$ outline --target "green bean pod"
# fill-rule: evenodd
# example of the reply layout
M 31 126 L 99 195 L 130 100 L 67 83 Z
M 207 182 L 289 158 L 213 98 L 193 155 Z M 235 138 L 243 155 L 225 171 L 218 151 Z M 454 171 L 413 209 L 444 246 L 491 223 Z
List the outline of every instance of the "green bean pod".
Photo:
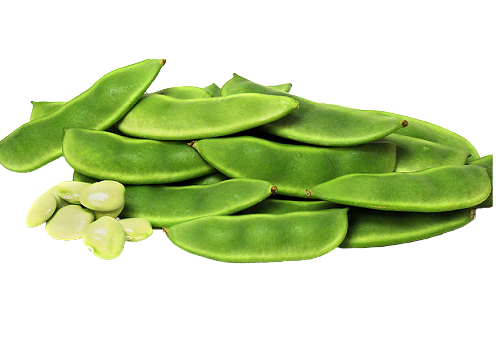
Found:
M 490 178 L 492 189 L 490 196 L 483 202 L 479 204 L 476 208 L 489 208 L 493 207 L 493 155 L 489 155 L 484 157 L 483 157 L 473 161 L 468 164 L 473 165 L 475 165 L 484 167 L 487 171 Z
M 470 154 L 460 149 L 453 147 L 429 141 L 407 136 L 397 134 L 393 134 L 381 139 L 390 142 L 396 145 L 397 162 L 395 172 L 411 172 L 423 170 L 434 167 L 447 166 L 464 165 Z
M 30 118 L 31 121 L 42 117 L 54 112 L 62 107 L 67 103 L 65 102 L 36 102 L 32 101 L 31 103 L 33 107 L 32 112 Z
M 221 97 L 220 90 L 221 90 L 219 86 L 216 84 L 214 83 L 204 88 L 206 90 L 210 92 L 213 97 Z
M 273 215 L 264 214 L 233 216 L 217 216 L 198 219 L 172 226 L 164 229 L 169 239 L 180 248 L 193 254 L 219 261 L 237 263 L 274 262 L 312 259 L 323 255 L 335 249 L 342 241 L 346 235 L 348 223 L 347 216 L 348 208 Z
M 409 173 L 374 174 L 353 174 L 340 177 L 314 187 L 306 192 L 313 198 L 326 200 L 341 204 L 374 209 L 393 211 L 428 212 L 436 212 L 449 211 L 470 208 L 483 202 L 491 192 L 491 183 L 486 169 L 476 165 L 465 165 L 461 166 L 450 166 L 433 168 L 417 172 Z
M 223 136 L 254 128 L 281 118 L 298 108 L 298 102 L 288 97 L 261 95 L 263 94 L 250 94 L 208 99 L 197 99 L 183 100 L 157 94 L 153 94 L 144 97 L 116 126 L 124 134 L 137 137 L 159 140 L 187 140 Z
M 154 93 L 180 99 L 190 99 L 209 98 L 213 98 L 212 93 L 208 90 L 203 88 L 188 86 L 182 86 L 178 87 L 173 87 L 165 89 L 156 92 Z
M 150 140 L 135 139 L 101 131 L 78 129 L 67 129 L 63 141 L 63 150 L 66 161 L 77 172 L 92 178 L 113 180 L 126 184 L 164 184 L 170 182 L 176 182 L 195 178 L 215 172 L 213 168 L 201 158 L 197 152 L 184 142 L 173 142 Z
M 461 149 L 470 154 L 469 161 L 474 160 L 479 158 L 479 154 L 472 144 L 465 138 L 451 131 L 437 125 L 421 120 L 383 111 L 363 110 L 365 112 L 372 114 L 389 118 L 403 118 L 407 120 L 409 124 L 408 126 L 395 132 L 402 135 L 421 139 Z
M 314 211 L 338 208 L 341 207 L 346 207 L 327 201 L 317 201 L 295 200 L 273 199 L 269 198 L 253 206 L 238 213 L 239 215 L 260 214 L 282 214 L 306 211 Z
M 291 145 L 281 144 L 249 136 L 198 140 L 192 145 L 207 162 L 222 173 L 231 178 L 259 179 L 271 182 L 278 187 L 278 193 L 290 196 L 306 197 L 305 189 L 309 188 L 337 177 L 352 173 L 380 173 L 393 172 L 396 164 L 396 145 L 386 142 L 377 142 L 349 147 L 326 148 L 307 145 Z
M 87 176 L 77 172 L 78 171 L 74 171 L 73 176 L 73 181 L 80 182 L 93 183 L 101 181 L 100 179 L 97 179 L 90 177 Z
M 43 117 L 26 123 L 0 141 L 0 163 L 7 169 L 18 172 L 29 172 L 37 169 L 58 158 L 62 155 L 62 142 L 64 134 L 63 128 L 83 128 L 103 130 L 113 125 L 125 115 L 137 102 L 156 77 L 164 63 L 164 60 L 146 60 L 139 63 L 119 69 L 107 74 L 89 89 L 69 102 L 59 109 Z
M 235 213 L 259 203 L 273 193 L 275 189 L 273 185 L 267 182 L 258 180 L 228 180 L 216 184 L 180 187 L 158 186 L 126 186 L 125 199 L 126 206 L 119 217 L 124 218 L 142 218 L 147 220 L 155 227 L 167 226 L 205 216 L 216 215 L 226 215 Z
M 383 118 L 350 108 L 313 102 L 306 99 L 257 84 L 235 74 L 233 78 L 224 85 L 221 91 L 222 96 L 251 93 L 258 93 L 291 97 L 299 102 L 300 108 L 281 119 L 260 127 L 266 132 L 305 143 L 324 146 L 349 146 L 358 145 L 379 139 L 390 134 L 407 125 L 407 121 L 399 117 Z
M 282 92 L 288 93 L 291 91 L 292 85 L 291 83 L 286 83 L 284 84 L 269 86 L 268 87 L 276 90 Z
M 357 208 L 352 208 L 348 211 L 349 225 L 347 234 L 340 246 L 342 248 L 358 248 L 377 247 L 408 243 L 433 237 L 456 229 L 466 225 L 475 219 L 475 209 L 470 209 L 433 213 L 401 212 L 394 212 Z

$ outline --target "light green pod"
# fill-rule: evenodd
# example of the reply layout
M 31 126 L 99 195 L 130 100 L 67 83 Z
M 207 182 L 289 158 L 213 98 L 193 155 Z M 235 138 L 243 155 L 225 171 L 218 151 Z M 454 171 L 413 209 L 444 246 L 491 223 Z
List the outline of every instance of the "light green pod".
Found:
M 291 145 L 281 144 L 249 136 L 243 136 L 201 140 L 196 142 L 193 146 L 207 162 L 222 173 L 231 178 L 259 179 L 271 182 L 278 187 L 278 194 L 300 197 L 306 197 L 305 189 L 312 187 L 337 177 L 352 173 L 380 173 L 393 172 L 396 164 L 396 146 L 386 142 L 376 142 L 357 146 L 332 148 L 318 147 L 307 145 Z
M 352 146 L 374 141 L 386 136 L 407 125 L 406 121 L 399 117 L 383 118 L 350 108 L 313 102 L 306 99 L 257 84 L 235 74 L 233 78 L 224 85 L 221 91 L 222 96 L 251 93 L 258 93 L 281 96 L 288 96 L 298 101 L 300 105 L 299 109 L 292 112 L 287 116 L 275 122 L 262 126 L 262 130 L 275 135 L 310 144 L 326 146 Z
M 164 229 L 171 241 L 180 248 L 196 255 L 220 261 L 238 263 L 263 262 L 275 262 L 312 259 L 323 255 L 331 251 L 339 245 L 345 237 L 348 225 L 347 214 L 348 208 L 274 215 L 263 214 L 236 216 L 217 216 L 198 219 L 172 226 Z
M 101 181 L 101 180 L 90 177 L 87 176 L 77 172 L 78 171 L 74 171 L 73 176 L 73 181 L 89 183 L 91 184 L 97 182 Z
M 431 212 L 449 211 L 469 208 L 483 202 L 489 195 L 491 191 L 491 183 L 486 169 L 475 165 L 464 165 L 433 168 L 417 172 L 409 173 L 374 174 L 355 174 L 343 176 L 314 187 L 306 193 L 314 198 L 326 200 L 341 204 L 381 210 L 396 211 Z
M 377 247 L 393 245 L 412 242 L 433 237 L 456 229 L 464 226 L 475 219 L 475 209 L 470 209 L 433 213 L 399 212 L 394 212 L 357 208 L 350 208 L 348 216 L 349 220 L 349 225 L 347 234 L 340 246 L 342 248 L 358 248 Z
M 179 187 L 155 186 L 126 186 L 125 207 L 120 218 L 142 218 L 147 220 L 155 227 L 163 227 L 205 216 L 216 215 L 226 215 L 235 213 L 252 206 L 260 202 L 271 195 L 275 189 L 271 183 L 258 180 L 229 180 L 210 185 Z
M 74 204 L 80 204 L 80 195 L 82 191 L 90 185 L 89 183 L 70 181 L 65 181 L 56 186 L 56 190 L 57 196 L 58 196 L 69 203 Z
M 210 85 L 204 88 L 204 89 L 209 91 L 213 97 L 221 97 L 220 90 L 221 90 L 219 86 L 214 83 Z
M 258 214 L 282 214 L 306 211 L 314 211 L 345 207 L 331 202 L 325 201 L 286 200 L 280 199 L 266 199 L 256 205 L 237 213 L 241 215 Z
M 84 128 L 100 130 L 106 129 L 114 124 L 124 116 L 137 102 L 158 74 L 165 60 L 146 60 L 136 64 L 119 69 L 107 74 L 89 89 L 69 102 L 59 109 L 41 118 L 28 122 L 0 141 L 0 164 L 11 171 L 22 172 L 31 172 L 58 158 L 62 155 L 62 142 L 64 134 L 63 128 Z
M 52 238 L 60 240 L 76 240 L 82 238 L 83 230 L 94 220 L 94 216 L 93 212 L 78 205 L 68 205 L 58 210 L 48 221 L 46 225 L 46 231 Z
M 125 199 L 125 188 L 120 182 L 106 180 L 89 185 L 80 192 L 80 201 L 82 205 L 91 210 L 103 212 L 108 212 L 116 210 L 123 206 Z
M 487 171 L 490 178 L 492 189 L 490 196 L 483 202 L 477 206 L 475 207 L 480 208 L 489 208 L 493 207 L 493 155 L 490 155 L 483 157 L 473 161 L 469 163 L 471 165 L 475 165 L 484 167 Z
M 65 133 L 63 144 L 64 156 L 69 165 L 78 172 L 87 176 L 100 179 L 114 180 L 126 184 L 161 184 L 186 180 L 195 178 L 215 172 L 214 168 L 204 161 L 198 153 L 184 142 L 164 141 L 135 139 L 101 131 L 97 131 L 81 129 L 68 129 Z
M 145 96 L 116 126 L 123 133 L 130 136 L 160 140 L 190 140 L 223 136 L 254 128 L 281 118 L 298 108 L 298 102 L 288 97 L 261 95 L 263 94 L 249 94 L 209 99 L 197 99 L 183 100 L 156 94 Z
M 126 238 L 126 234 L 121 224 L 115 219 L 108 217 L 103 217 L 92 223 L 86 227 L 83 233 L 83 241 L 87 248 L 98 258 L 108 260 L 114 259 L 120 256 L 124 248 Z
M 272 86 L 267 86 L 270 88 L 277 90 L 277 91 L 289 93 L 291 91 L 292 85 L 291 83 L 287 83 L 285 84 L 276 85 Z
M 188 99 L 209 98 L 213 98 L 212 93 L 208 90 L 203 88 L 188 86 L 183 86 L 179 87 L 173 87 L 161 90 L 154 93 L 180 99 Z
M 31 103 L 33 107 L 32 112 L 30 118 L 31 121 L 47 115 L 53 112 L 54 112 L 62 107 L 67 103 L 65 102 L 36 102 L 32 101 Z
M 36 199 L 30 208 L 27 215 L 26 221 L 27 227 L 33 228 L 38 226 L 44 223 L 52 217 L 55 212 L 57 208 L 57 203 L 56 196 L 49 193 L 45 193 Z
M 126 235 L 126 241 L 133 242 L 138 242 L 146 239 L 150 237 L 153 233 L 153 229 L 149 221 L 144 219 L 136 218 L 129 219 L 125 219 L 117 221 L 122 225 Z
M 417 119 L 404 116 L 397 114 L 382 111 L 364 110 L 362 111 L 365 112 L 380 116 L 391 118 L 403 118 L 407 120 L 409 124 L 408 127 L 396 131 L 396 133 L 403 135 L 421 139 L 461 149 L 470 154 L 470 161 L 479 158 L 479 155 L 477 151 L 471 143 L 463 137 L 451 131 L 437 125 Z
M 434 167 L 447 166 L 464 165 L 470 154 L 457 148 L 417 138 L 397 134 L 393 134 L 381 139 L 396 144 L 396 150 L 397 160 L 395 172 L 411 172 L 423 170 Z

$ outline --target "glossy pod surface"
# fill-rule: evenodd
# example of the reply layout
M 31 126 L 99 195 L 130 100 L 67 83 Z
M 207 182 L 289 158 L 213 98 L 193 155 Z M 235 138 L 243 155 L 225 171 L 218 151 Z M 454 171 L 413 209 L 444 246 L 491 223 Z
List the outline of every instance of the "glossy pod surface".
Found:
M 84 229 L 94 220 L 94 215 L 91 210 L 83 208 L 78 205 L 68 205 L 58 210 L 48 221 L 45 228 L 47 233 L 54 239 L 63 240 L 74 240 L 82 238 Z
M 249 94 L 208 99 L 196 99 L 182 100 L 156 94 L 152 94 L 144 97 L 116 126 L 123 134 L 144 138 L 159 140 L 192 140 L 196 139 L 223 136 L 254 128 L 281 118 L 298 108 L 298 102 L 289 97 L 273 96 L 258 94 Z
M 492 189 L 490 196 L 483 202 L 476 207 L 479 208 L 491 208 L 493 205 L 493 155 L 489 155 L 476 160 L 475 160 L 470 163 L 470 165 L 475 165 L 484 167 L 487 171 L 490 178 Z
M 319 211 L 274 215 L 261 214 L 225 217 L 220 216 L 201 218 L 169 227 L 164 229 L 171 241 L 182 249 L 194 254 L 219 261 L 239 263 L 289 261 L 311 259 L 324 255 L 338 246 L 344 238 L 347 231 L 347 209 L 332 209 Z
M 457 148 L 462 150 L 470 154 L 470 161 L 479 158 L 479 154 L 472 144 L 465 138 L 447 129 L 431 123 L 417 119 L 404 116 L 398 114 L 380 111 L 364 110 L 365 112 L 384 117 L 393 118 L 403 118 L 407 120 L 409 124 L 408 127 L 396 131 L 396 133 L 403 135 L 430 141 Z
M 393 134 L 381 139 L 395 144 L 396 148 L 397 162 L 395 172 L 411 172 L 423 170 L 434 167 L 447 166 L 464 165 L 469 157 L 469 153 L 457 148 L 421 139 L 395 134 Z
M 30 208 L 27 215 L 26 221 L 27 227 L 33 228 L 38 226 L 44 223 L 51 218 L 55 212 L 57 208 L 57 201 L 55 195 L 48 193 L 46 193 L 41 196 L 37 198 Z
M 311 197 L 348 205 L 374 209 L 395 211 L 432 212 L 450 211 L 469 208 L 483 202 L 489 195 L 491 191 L 491 183 L 486 169 L 473 165 L 465 165 L 434 168 L 411 173 L 373 174 L 356 174 L 343 176 L 312 188 L 308 193 Z
M 301 108 L 292 112 L 285 117 L 275 122 L 262 126 L 262 130 L 272 134 L 310 144 L 326 146 L 347 146 L 358 145 L 379 139 L 390 134 L 406 125 L 405 121 L 401 117 L 383 118 L 360 111 L 339 106 L 312 102 L 303 98 L 260 85 L 252 82 L 235 74 L 233 78 L 224 85 L 221 92 L 223 97 L 237 94 L 258 93 L 290 97 L 298 101 Z
M 349 228 L 345 239 L 340 246 L 342 248 L 357 248 L 376 247 L 407 243 L 432 237 L 451 231 L 466 225 L 475 219 L 475 209 L 465 209 L 454 211 L 431 213 L 401 212 L 394 212 L 357 208 L 350 208 L 348 216 L 349 218 Z
M 147 220 L 155 227 L 167 226 L 205 216 L 214 215 L 225 215 L 232 214 L 252 206 L 270 196 L 273 190 L 273 185 L 267 182 L 258 180 L 229 180 L 211 185 L 206 185 L 182 187 L 152 186 L 126 186 L 125 207 L 121 215 L 122 218 L 142 218 Z
M 30 118 L 31 121 L 47 115 L 53 112 L 54 112 L 62 107 L 67 103 L 65 102 L 31 102 L 33 107 L 32 112 Z
M 23 125 L 9 135 L 0 142 L 0 163 L 7 169 L 18 172 L 27 172 L 35 170 L 56 159 L 62 155 L 62 142 L 64 134 L 63 128 L 83 128 L 103 130 L 114 124 L 126 114 L 137 102 L 158 74 L 164 62 L 163 60 L 148 60 L 116 70 L 106 75 L 89 89 L 60 108 L 44 117 L 29 122 Z
M 215 172 L 215 169 L 203 160 L 198 153 L 184 142 L 175 142 L 135 139 L 106 132 L 80 129 L 68 129 L 65 133 L 63 144 L 64 155 L 67 162 L 77 172 L 93 178 L 113 180 L 126 184 L 162 184 L 170 182 L 176 182 L 195 178 Z
M 232 178 L 258 179 L 268 181 L 278 186 L 278 194 L 301 197 L 306 197 L 305 190 L 319 184 L 340 176 L 352 173 L 380 173 L 393 172 L 396 164 L 396 149 L 393 144 L 385 142 L 378 142 L 356 146 L 348 147 L 329 148 L 304 145 L 291 145 L 281 144 L 249 136 L 243 136 L 201 140 L 196 142 L 193 146 L 209 164 L 222 173 Z
M 324 210 L 344 207 L 327 201 L 302 201 L 294 200 L 272 199 L 267 199 L 237 214 L 245 215 L 254 214 L 283 214 L 295 212 Z

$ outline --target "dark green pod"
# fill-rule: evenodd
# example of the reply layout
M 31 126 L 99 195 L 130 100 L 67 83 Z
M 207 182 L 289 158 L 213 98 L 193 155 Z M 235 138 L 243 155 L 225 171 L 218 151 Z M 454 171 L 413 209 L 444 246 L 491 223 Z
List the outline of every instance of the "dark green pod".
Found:
M 101 180 L 90 177 L 87 176 L 77 172 L 78 171 L 74 171 L 73 176 L 73 181 L 80 182 L 93 183 L 101 181 Z
M 204 88 L 205 90 L 209 91 L 212 95 L 214 97 L 221 97 L 220 91 L 221 91 L 220 87 L 214 83 Z
M 290 200 L 276 199 L 267 199 L 239 213 L 240 215 L 259 214 L 282 214 L 306 211 L 314 211 L 338 208 L 341 207 L 346 207 L 331 202 L 325 201 Z
M 468 164 L 473 165 L 475 165 L 484 167 L 487 171 L 491 181 L 492 190 L 490 196 L 483 202 L 477 206 L 475 207 L 478 208 L 489 208 L 493 207 L 493 155 L 490 155 L 483 157 L 473 161 Z

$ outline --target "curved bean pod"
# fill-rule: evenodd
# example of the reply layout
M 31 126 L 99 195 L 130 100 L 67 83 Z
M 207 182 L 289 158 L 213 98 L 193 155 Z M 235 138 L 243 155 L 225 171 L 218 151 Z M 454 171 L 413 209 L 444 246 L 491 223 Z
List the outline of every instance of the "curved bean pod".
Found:
M 345 239 L 340 246 L 342 248 L 361 248 L 386 246 L 406 243 L 429 238 L 451 231 L 464 226 L 475 219 L 475 209 L 465 209 L 454 211 L 431 213 L 401 212 L 392 212 L 358 208 L 350 208 L 348 215 L 349 221 L 348 231 Z
M 195 178 L 215 172 L 213 168 L 201 158 L 198 153 L 185 143 L 181 142 L 171 142 L 150 140 L 134 139 L 106 132 L 81 129 L 67 129 L 63 141 L 63 149 L 65 158 L 69 165 L 77 172 L 92 178 L 113 180 L 126 184 L 164 184 L 170 182 L 176 182 Z
M 125 199 L 126 206 L 120 216 L 122 218 L 142 218 L 148 220 L 155 227 L 167 226 L 205 216 L 216 215 L 225 215 L 232 214 L 257 204 L 272 194 L 274 190 L 274 186 L 267 182 L 258 180 L 228 180 L 212 185 L 206 185 L 179 187 L 155 186 L 126 186 Z
M 363 110 L 361 111 L 380 116 L 391 118 L 397 117 L 406 119 L 410 123 L 408 127 L 396 131 L 396 133 L 442 144 L 461 149 L 470 154 L 470 160 L 474 160 L 479 158 L 479 155 L 477 151 L 471 143 L 463 137 L 451 131 L 437 125 L 417 119 L 404 116 L 398 114 L 380 111 L 368 110 Z
M 173 87 L 165 89 L 156 92 L 154 93 L 180 99 L 188 99 L 209 98 L 213 98 L 212 93 L 206 89 L 197 87 L 187 86 L 182 86 L 178 87 Z
M 352 173 L 380 173 L 393 172 L 396 164 L 396 150 L 395 145 L 385 142 L 376 142 L 357 146 L 332 148 L 317 147 L 306 145 L 291 145 L 281 144 L 249 136 L 243 136 L 201 140 L 196 142 L 192 145 L 210 165 L 231 178 L 237 178 L 258 179 L 268 181 L 278 186 L 278 193 L 290 196 L 307 197 L 304 190 L 337 177 Z
M 487 171 L 491 181 L 492 190 L 490 196 L 483 202 L 476 207 L 479 208 L 489 208 L 493 207 L 493 155 L 489 155 L 484 157 L 483 157 L 473 161 L 468 164 L 473 165 L 475 165 L 484 167 Z
M 75 127 L 103 130 L 111 126 L 124 116 L 137 102 L 158 74 L 165 60 L 147 60 L 142 62 L 116 70 L 106 75 L 89 89 L 66 104 L 61 108 L 41 118 L 28 122 L 0 141 L 0 163 L 7 169 L 18 172 L 29 172 L 37 169 L 58 158 L 62 155 L 62 142 L 64 134 L 63 129 Z
M 235 74 L 233 78 L 224 85 L 221 91 L 222 96 L 251 93 L 258 93 L 291 97 L 299 102 L 300 108 L 281 119 L 275 122 L 267 124 L 261 127 L 266 132 L 279 136 L 310 144 L 326 146 L 347 146 L 358 145 L 379 139 L 390 134 L 407 125 L 406 121 L 399 117 L 383 118 L 350 108 L 313 102 L 306 99 L 257 84 Z
M 220 216 L 208 217 L 194 220 L 169 227 L 164 230 L 171 241 L 180 248 L 193 254 L 219 261 L 238 263 L 265 262 L 275 262 L 312 259 L 323 255 L 335 249 L 343 240 L 347 231 L 347 208 L 274 215 L 262 214 L 224 217 Z
M 469 153 L 457 148 L 429 141 L 407 136 L 397 134 L 393 134 L 381 139 L 390 142 L 396 145 L 397 162 L 395 172 L 411 172 L 423 170 L 434 167 L 447 166 L 464 165 L 469 157 Z
M 433 168 L 417 172 L 409 173 L 374 174 L 354 174 L 344 176 L 314 187 L 306 192 L 312 197 L 347 205 L 382 210 L 396 211 L 435 212 L 449 211 L 469 208 L 483 202 L 489 195 L 491 191 L 491 183 L 486 169 L 476 165 L 464 165 Z
M 237 214 L 243 215 L 256 214 L 282 214 L 306 211 L 316 211 L 344 207 L 328 201 L 315 201 L 272 199 L 267 199 Z
M 204 89 L 209 91 L 212 95 L 214 97 L 221 97 L 220 90 L 221 90 L 219 86 L 214 83 L 210 85 L 204 88 Z
M 298 102 L 288 97 L 261 95 L 263 94 L 249 94 L 209 99 L 200 99 L 182 100 L 157 94 L 153 94 L 144 97 L 117 125 L 118 130 L 125 134 L 137 137 L 159 140 L 190 140 L 228 135 L 253 128 L 279 119 L 298 108 Z
M 31 103 L 33 107 L 32 112 L 30 118 L 31 121 L 47 115 L 59 109 L 64 106 L 67 102 L 36 102 L 32 101 Z
M 292 85 L 291 83 L 287 83 L 283 84 L 270 86 L 267 87 L 280 91 L 281 92 L 289 93 L 291 91 Z

